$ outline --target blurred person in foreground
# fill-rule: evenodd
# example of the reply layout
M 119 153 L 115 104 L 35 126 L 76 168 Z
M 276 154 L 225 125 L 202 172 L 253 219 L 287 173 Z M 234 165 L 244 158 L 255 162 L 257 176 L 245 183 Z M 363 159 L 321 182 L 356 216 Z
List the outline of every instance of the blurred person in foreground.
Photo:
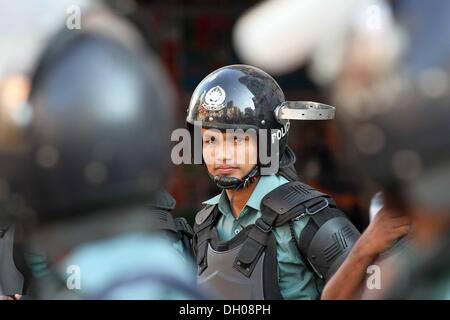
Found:
M 25 156 L 30 146 L 24 135 L 24 130 L 31 115 L 27 102 L 33 69 L 47 42 L 60 28 L 67 16 L 67 9 L 75 5 L 81 9 L 87 7 L 87 1 L 80 0 L 74 1 L 65 1 L 45 0 L 34 3 L 27 1 L 17 1 L 13 2 L 1 0 L 0 4 L 1 26 L 2 32 L 0 36 L 0 296 L 4 299 L 14 299 L 26 295 L 31 276 L 28 266 L 30 262 L 32 268 L 38 270 L 43 266 L 43 255 L 24 250 L 24 241 L 29 231 L 27 227 L 26 207 L 23 196 L 17 192 L 29 183 Z M 91 2 L 90 6 L 95 7 L 98 3 Z
M 449 20 L 450 6 L 446 3 L 435 1 L 425 4 L 415 1 L 403 1 L 397 4 L 398 24 L 405 36 L 405 44 L 395 62 L 380 73 L 359 90 L 351 85 L 353 77 L 344 77 L 346 86 L 337 85 L 339 96 L 343 97 L 356 90 L 357 99 L 347 107 L 346 119 L 348 140 L 353 144 L 349 159 L 370 178 L 374 185 L 381 189 L 384 205 L 337 273 L 324 290 L 323 298 L 332 299 L 360 298 L 365 299 L 449 299 L 449 272 L 448 236 L 450 229 L 449 205 L 447 192 L 450 182 L 448 169 L 449 155 L 447 151 L 450 145 L 447 120 L 450 114 L 450 90 L 449 86 L 450 64 Z M 368 236 L 373 240 L 362 243 Z
M 182 220 L 171 221 L 170 212 L 174 205 L 173 199 L 162 190 L 167 170 L 168 145 L 162 137 L 169 137 L 170 121 L 173 104 L 172 87 L 158 59 L 148 48 L 141 34 L 126 20 L 104 8 L 82 12 L 82 29 L 63 29 L 52 38 L 40 59 L 33 75 L 29 102 L 32 115 L 26 127 L 26 138 L 29 144 L 29 151 L 26 156 L 28 185 L 21 191 L 34 221 L 26 221 L 34 227 L 26 242 L 32 250 L 45 253 L 47 267 L 35 274 L 30 289 L 32 297 L 38 299 L 177 299 L 202 297 L 196 288 L 195 274 L 188 258 L 180 252 L 189 241 L 181 241 L 178 230 L 186 226 Z
M 408 36 L 407 49 L 402 57 L 403 83 L 394 103 L 386 105 L 386 111 L 368 118 L 367 122 L 381 127 L 388 142 L 383 150 L 369 158 L 368 166 L 373 161 L 380 161 L 391 164 L 387 171 L 374 166 L 373 176 L 380 177 L 377 181 L 387 190 L 397 191 L 397 201 L 412 220 L 412 230 L 409 243 L 412 254 L 404 255 L 399 259 L 397 272 L 393 272 L 391 285 L 385 297 L 395 299 L 450 299 L 450 256 L 449 252 L 450 216 L 450 204 L 448 194 L 450 183 L 449 165 L 450 161 L 450 136 L 448 132 L 448 121 L 450 113 L 450 4 L 442 1 L 431 1 L 426 4 L 419 1 L 403 1 L 398 6 L 399 14 L 398 19 Z

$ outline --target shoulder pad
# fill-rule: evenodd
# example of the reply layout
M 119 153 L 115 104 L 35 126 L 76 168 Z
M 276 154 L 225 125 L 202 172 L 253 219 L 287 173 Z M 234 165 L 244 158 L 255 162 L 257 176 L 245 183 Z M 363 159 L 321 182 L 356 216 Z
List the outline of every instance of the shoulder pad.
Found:
M 168 231 L 175 232 L 176 234 L 177 231 L 173 216 L 171 215 L 170 211 L 158 209 L 154 208 L 150 208 L 149 213 L 149 218 L 151 222 L 151 226 L 152 230 L 157 231 Z
M 6 222 L 0 221 L 0 238 L 2 238 L 6 233 L 11 226 L 13 224 L 10 222 Z
M 163 210 L 172 211 L 174 210 L 176 205 L 176 201 L 167 191 L 163 190 L 158 193 L 155 198 L 153 202 L 150 203 L 150 207 Z
M 314 233 L 311 240 L 306 239 L 303 235 L 307 235 L 309 232 L 302 232 L 299 241 L 300 247 L 303 247 L 306 252 L 304 253 L 315 271 L 323 278 L 328 281 L 343 262 L 357 240 L 361 234 L 346 217 L 333 217 L 320 226 Z M 304 230 L 310 227 L 306 226 Z
M 198 225 L 200 225 L 207 220 L 207 219 L 212 213 L 215 207 L 215 205 L 206 205 L 204 208 L 197 213 L 195 219 L 195 223 Z
M 266 207 L 278 213 L 279 214 L 283 214 L 289 211 L 295 207 L 306 202 L 307 201 L 315 198 L 327 196 L 327 195 L 316 190 L 310 186 L 305 184 L 298 181 L 292 181 L 294 182 L 289 182 L 278 187 L 270 192 L 263 198 L 262 202 L 262 206 Z

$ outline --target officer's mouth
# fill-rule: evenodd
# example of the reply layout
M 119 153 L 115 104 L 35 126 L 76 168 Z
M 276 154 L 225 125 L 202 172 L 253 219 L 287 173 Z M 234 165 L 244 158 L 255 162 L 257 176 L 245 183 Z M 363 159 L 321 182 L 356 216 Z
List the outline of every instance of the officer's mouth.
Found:
M 218 165 L 214 167 L 214 168 L 216 175 L 227 175 L 235 173 L 239 168 L 235 166 L 225 165 Z

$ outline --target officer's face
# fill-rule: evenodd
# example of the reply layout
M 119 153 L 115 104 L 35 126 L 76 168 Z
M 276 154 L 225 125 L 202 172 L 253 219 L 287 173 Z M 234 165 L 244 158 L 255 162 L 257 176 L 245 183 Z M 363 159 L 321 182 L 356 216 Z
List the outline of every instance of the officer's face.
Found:
M 203 151 L 203 158 L 210 174 L 214 176 L 227 176 L 239 178 L 243 177 L 254 167 L 257 162 L 257 142 L 256 135 L 247 132 L 246 134 L 228 133 L 223 133 L 214 129 L 202 129 Z

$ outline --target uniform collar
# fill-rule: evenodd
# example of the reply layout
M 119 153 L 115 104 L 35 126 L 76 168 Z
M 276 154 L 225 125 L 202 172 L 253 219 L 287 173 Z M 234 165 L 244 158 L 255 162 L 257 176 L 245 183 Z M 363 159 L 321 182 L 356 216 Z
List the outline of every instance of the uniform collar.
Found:
M 260 206 L 261 202 L 265 195 L 274 189 L 283 184 L 289 181 L 281 176 L 271 175 L 269 176 L 261 176 L 252 194 L 246 203 L 245 207 L 249 207 L 254 209 L 260 212 Z M 226 194 L 224 190 L 220 194 L 204 202 L 204 204 L 215 205 L 219 204 L 219 210 L 224 214 L 232 213 L 229 207 L 229 202 Z

